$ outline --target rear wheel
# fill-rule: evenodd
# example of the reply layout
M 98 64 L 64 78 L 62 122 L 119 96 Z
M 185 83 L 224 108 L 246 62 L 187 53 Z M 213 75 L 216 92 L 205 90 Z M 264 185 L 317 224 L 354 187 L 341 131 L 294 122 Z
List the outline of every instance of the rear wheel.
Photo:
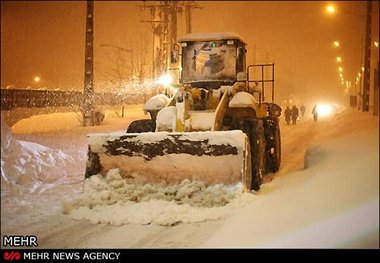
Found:
M 265 170 L 266 173 L 274 173 L 278 171 L 280 167 L 281 161 L 281 141 L 279 123 L 277 118 L 268 118 L 264 120 L 265 139 L 266 143 L 265 152 L 266 163 Z
M 264 156 L 265 152 L 265 146 L 264 129 L 262 120 L 244 120 L 239 122 L 236 128 L 242 130 L 248 137 L 250 142 L 251 160 L 251 166 L 252 174 L 250 190 L 258 191 L 260 188 L 262 182 L 262 178 L 265 167 L 265 160 Z
M 153 120 L 145 119 L 147 120 L 137 120 L 132 122 L 129 126 L 127 130 L 127 133 L 137 133 L 150 132 L 154 132 L 156 128 L 156 122 Z

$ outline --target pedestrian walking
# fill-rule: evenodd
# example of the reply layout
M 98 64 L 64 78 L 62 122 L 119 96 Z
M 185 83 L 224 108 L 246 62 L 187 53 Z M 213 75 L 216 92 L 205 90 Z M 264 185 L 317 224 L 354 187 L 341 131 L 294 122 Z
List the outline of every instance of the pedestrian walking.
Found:
M 290 123 L 292 113 L 290 108 L 289 107 L 288 105 L 284 113 L 286 123 L 289 125 Z
M 305 112 L 306 109 L 304 105 L 302 104 L 300 108 L 302 116 L 303 119 Z
M 312 110 L 312 114 L 313 116 L 314 122 L 317 122 L 318 118 L 318 111 L 317 104 L 315 104 Z
M 298 119 L 299 113 L 298 109 L 295 104 L 292 108 L 291 114 L 292 118 L 292 121 L 293 125 L 296 125 L 297 117 Z

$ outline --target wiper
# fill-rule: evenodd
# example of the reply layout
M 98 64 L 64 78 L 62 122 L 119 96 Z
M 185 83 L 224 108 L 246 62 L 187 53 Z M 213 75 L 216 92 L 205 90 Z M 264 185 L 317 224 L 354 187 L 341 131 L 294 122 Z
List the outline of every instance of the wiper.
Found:
M 203 44 L 203 45 L 198 51 L 194 49 L 194 54 L 193 59 L 196 59 L 198 55 L 199 55 L 202 50 L 208 46 L 210 42 L 207 42 Z

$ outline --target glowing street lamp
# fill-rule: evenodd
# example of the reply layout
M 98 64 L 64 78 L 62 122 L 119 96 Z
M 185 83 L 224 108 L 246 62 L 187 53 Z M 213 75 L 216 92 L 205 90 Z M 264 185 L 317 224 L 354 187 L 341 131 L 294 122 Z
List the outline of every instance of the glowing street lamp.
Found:
M 342 58 L 338 56 L 339 57 L 336 57 L 337 62 L 341 62 L 342 60 Z
M 39 76 L 35 76 L 34 78 L 34 82 L 38 83 L 39 81 L 40 83 L 40 77 Z
M 375 41 L 374 42 L 374 46 L 377 47 L 378 47 L 379 43 Z
M 341 72 L 339 75 L 342 79 L 343 75 Z
M 342 72 L 344 70 L 342 69 L 344 68 L 340 67 L 338 68 L 339 72 Z
M 338 41 L 334 41 L 333 43 L 335 47 L 339 47 L 340 45 L 340 43 Z
M 362 72 L 366 71 L 365 70 L 365 68 L 363 67 L 361 67 Z
M 330 14 L 332 14 L 336 12 L 336 9 L 334 5 L 330 4 L 329 3 L 326 7 L 326 12 Z

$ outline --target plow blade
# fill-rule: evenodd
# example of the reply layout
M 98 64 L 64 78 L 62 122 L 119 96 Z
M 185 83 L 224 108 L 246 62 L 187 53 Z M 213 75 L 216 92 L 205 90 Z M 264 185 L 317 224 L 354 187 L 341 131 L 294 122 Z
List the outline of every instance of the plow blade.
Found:
M 147 133 L 120 133 L 92 134 L 88 135 L 88 157 L 86 171 L 86 177 L 97 174 L 105 175 L 110 169 L 120 168 L 121 176 L 134 183 L 158 183 L 173 184 L 180 183 L 185 179 L 202 181 L 208 185 L 217 183 L 230 184 L 241 182 L 243 186 L 243 191 L 249 191 L 251 183 L 251 163 L 249 141 L 246 135 L 240 131 L 219 131 L 215 132 L 196 132 L 174 133 L 163 132 Z

